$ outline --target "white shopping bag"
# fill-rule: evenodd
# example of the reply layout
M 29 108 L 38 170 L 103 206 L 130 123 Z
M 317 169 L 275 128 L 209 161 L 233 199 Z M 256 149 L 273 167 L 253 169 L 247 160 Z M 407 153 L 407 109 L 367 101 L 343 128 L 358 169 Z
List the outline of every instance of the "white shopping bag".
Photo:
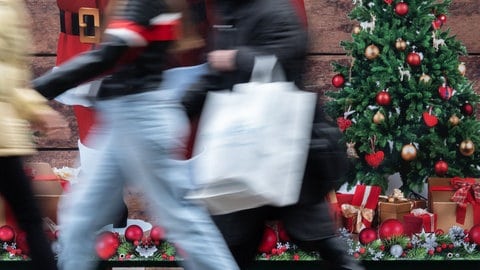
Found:
M 204 201 L 213 214 L 223 214 L 264 205 L 286 206 L 297 202 L 303 177 L 310 137 L 314 111 L 317 98 L 315 93 L 301 91 L 291 82 L 271 82 L 273 77 L 278 75 L 273 72 L 276 61 L 275 57 L 261 58 L 256 62 L 251 82 L 235 85 L 233 91 L 208 92 L 200 120 L 194 150 L 194 178 L 199 187 L 187 197 Z

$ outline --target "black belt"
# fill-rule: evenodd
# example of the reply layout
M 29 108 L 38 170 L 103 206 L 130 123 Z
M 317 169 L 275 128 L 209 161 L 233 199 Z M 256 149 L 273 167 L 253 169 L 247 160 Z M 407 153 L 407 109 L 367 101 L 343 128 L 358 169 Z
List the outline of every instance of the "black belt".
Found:
M 60 10 L 60 31 L 66 34 L 73 35 L 80 35 L 79 17 L 78 13 L 66 12 L 64 10 Z M 84 30 L 86 36 L 90 36 L 95 35 L 94 17 L 89 15 L 84 15 L 83 21 L 87 24 L 87 28 L 86 26 Z M 66 24 L 66 20 L 68 20 L 68 16 L 70 19 L 71 28 L 67 29 Z

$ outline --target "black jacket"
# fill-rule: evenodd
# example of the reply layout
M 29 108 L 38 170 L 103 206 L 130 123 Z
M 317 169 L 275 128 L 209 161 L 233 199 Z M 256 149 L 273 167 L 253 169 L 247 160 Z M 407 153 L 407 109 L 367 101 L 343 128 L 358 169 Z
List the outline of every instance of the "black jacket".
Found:
M 302 24 L 298 14 L 292 6 L 291 0 L 220 0 L 215 2 L 216 7 L 215 20 L 211 33 L 213 42 L 211 50 L 228 49 L 238 50 L 236 60 L 237 70 L 230 72 L 218 72 L 212 71 L 197 84 L 192 86 L 182 101 L 190 116 L 198 115 L 203 105 L 204 91 L 231 89 L 234 84 L 248 82 L 250 77 L 254 62 L 255 56 L 274 54 L 281 64 L 289 81 L 295 81 L 300 88 L 306 59 L 308 44 L 306 27 Z
M 104 34 L 104 40 L 99 44 L 98 48 L 84 53 L 61 65 L 57 71 L 43 75 L 33 81 L 33 88 L 48 98 L 52 99 L 69 89 L 90 80 L 100 77 L 104 77 L 98 93 L 98 97 L 104 98 L 135 93 L 157 89 L 162 79 L 161 75 L 166 66 L 166 49 L 170 45 L 170 41 L 160 40 L 150 35 L 154 28 L 153 19 L 168 12 L 166 4 L 161 0 L 135 0 L 129 2 L 119 15 L 112 22 L 107 28 Z

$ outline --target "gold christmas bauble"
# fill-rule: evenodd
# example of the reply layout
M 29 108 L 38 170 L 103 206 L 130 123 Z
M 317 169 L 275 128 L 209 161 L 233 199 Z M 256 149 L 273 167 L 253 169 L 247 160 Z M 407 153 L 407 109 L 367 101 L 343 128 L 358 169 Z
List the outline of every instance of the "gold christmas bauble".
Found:
M 473 142 L 470 140 L 469 139 L 462 141 L 460 144 L 459 150 L 462 155 L 467 156 L 471 156 L 475 151 L 475 146 Z
M 466 72 L 466 66 L 464 62 L 461 62 L 458 67 L 458 69 L 459 73 L 463 76 L 465 76 Z
M 365 55 L 367 59 L 372 60 L 378 57 L 380 53 L 379 48 L 375 45 L 371 44 L 373 45 L 369 45 L 365 50 Z
M 399 38 L 398 38 L 395 43 L 395 48 L 400 51 L 404 51 L 406 49 L 407 45 L 407 44 L 403 39 Z
M 420 76 L 419 81 L 424 84 L 429 84 L 431 81 L 432 80 L 430 76 L 424 73 Z
M 355 34 L 359 34 L 361 32 L 361 28 L 358 26 L 356 26 L 354 27 L 352 32 Z
M 455 126 L 459 124 L 460 120 L 460 118 L 454 114 L 455 115 L 452 115 L 449 119 L 449 123 L 453 126 Z
M 409 161 L 414 160 L 417 156 L 417 151 L 416 147 L 412 144 L 407 144 L 402 147 L 401 154 L 402 159 L 406 160 L 404 161 Z
M 375 115 L 373 117 L 373 121 L 375 124 L 379 124 L 383 122 L 385 120 L 385 116 L 379 111 L 377 111 Z

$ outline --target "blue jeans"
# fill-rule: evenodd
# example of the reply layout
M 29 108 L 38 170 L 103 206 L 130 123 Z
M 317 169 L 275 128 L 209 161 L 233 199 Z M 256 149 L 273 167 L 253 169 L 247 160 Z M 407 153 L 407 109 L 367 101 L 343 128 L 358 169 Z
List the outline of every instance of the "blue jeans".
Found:
M 188 120 L 183 109 L 175 97 L 175 91 L 167 90 L 160 90 L 125 96 L 98 102 L 97 107 L 100 117 L 101 128 L 97 128 L 92 141 L 94 148 L 98 150 L 98 162 L 85 172 L 84 179 L 73 187 L 62 203 L 59 215 L 60 235 L 60 244 L 59 265 L 61 270 L 90 270 L 95 268 L 94 253 L 95 232 L 109 221 L 109 215 L 117 212 L 118 203 L 111 202 L 111 195 L 124 187 L 125 181 L 142 189 L 153 211 L 153 216 L 160 218 L 155 222 L 166 230 L 168 240 L 176 244 L 185 260 L 182 266 L 190 270 L 233 270 L 238 268 L 221 235 L 204 207 L 183 198 L 193 185 L 189 172 L 189 160 L 182 160 L 189 129 Z

